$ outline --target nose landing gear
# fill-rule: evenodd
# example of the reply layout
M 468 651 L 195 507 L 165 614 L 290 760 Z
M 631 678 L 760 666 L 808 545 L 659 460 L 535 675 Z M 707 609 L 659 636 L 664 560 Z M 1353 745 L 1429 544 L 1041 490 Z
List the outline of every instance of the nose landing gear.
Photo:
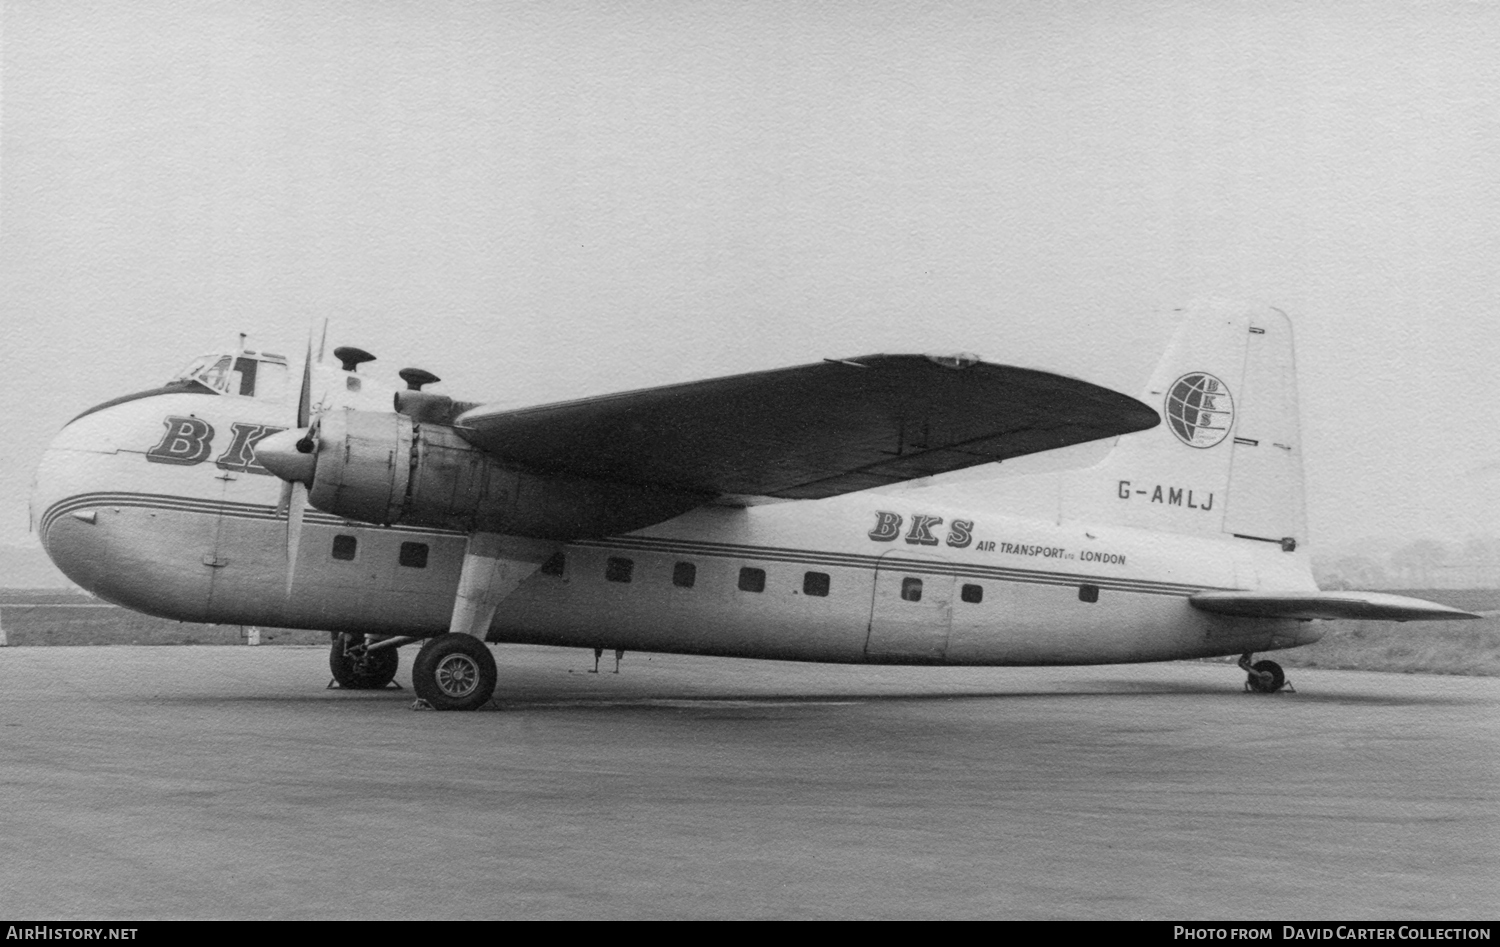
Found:
M 1247 672 L 1245 688 L 1246 692 L 1264 693 L 1268 694 L 1277 692 L 1288 686 L 1283 669 L 1277 662 L 1267 660 L 1251 663 L 1252 654 L 1246 651 L 1239 660 L 1238 666 Z
M 343 633 L 334 636 L 330 652 L 330 668 L 334 680 L 341 688 L 354 690 L 369 689 L 376 690 L 386 688 L 395 677 L 399 664 L 399 654 L 395 647 L 371 649 L 365 635 Z

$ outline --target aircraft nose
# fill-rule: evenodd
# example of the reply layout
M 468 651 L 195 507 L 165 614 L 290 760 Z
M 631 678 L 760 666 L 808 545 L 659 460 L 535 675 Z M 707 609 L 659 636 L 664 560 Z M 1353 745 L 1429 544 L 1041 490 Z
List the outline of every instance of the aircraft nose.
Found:
M 316 438 L 310 434 L 310 429 L 305 428 L 284 431 L 264 438 L 255 445 L 255 456 L 257 461 L 281 479 L 310 486 L 313 482 L 316 465 Z

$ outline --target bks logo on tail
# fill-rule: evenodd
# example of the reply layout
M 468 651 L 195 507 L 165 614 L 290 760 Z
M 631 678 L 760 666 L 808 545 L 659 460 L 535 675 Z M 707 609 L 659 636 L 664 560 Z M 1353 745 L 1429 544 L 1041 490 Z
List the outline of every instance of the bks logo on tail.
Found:
M 1232 397 L 1226 385 L 1215 376 L 1202 372 L 1195 372 L 1180 377 L 1171 387 L 1165 400 L 1164 411 L 1170 427 L 1179 440 L 1191 447 L 1204 449 L 1213 447 L 1224 440 L 1232 426 L 1234 413 Z

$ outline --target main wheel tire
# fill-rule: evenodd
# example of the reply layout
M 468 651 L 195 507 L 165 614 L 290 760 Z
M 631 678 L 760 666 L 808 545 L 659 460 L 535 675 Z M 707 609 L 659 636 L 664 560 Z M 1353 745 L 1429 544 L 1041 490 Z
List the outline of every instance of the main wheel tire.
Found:
M 474 710 L 484 705 L 492 698 L 497 680 L 497 670 L 493 655 L 485 643 L 470 635 L 450 632 L 431 639 L 421 648 L 413 664 L 412 681 L 416 695 L 435 710 Z
M 356 656 L 347 655 L 347 648 L 360 636 L 341 634 L 334 638 L 330 652 L 330 669 L 335 680 L 344 689 L 383 689 L 394 679 L 399 665 L 399 654 L 396 648 L 386 648 Z
M 1260 693 L 1274 693 L 1282 689 L 1285 683 L 1285 677 L 1282 667 L 1276 662 L 1269 660 L 1263 660 L 1252 664 L 1252 671 L 1248 676 L 1247 680 L 1251 690 Z M 1269 673 L 1271 676 L 1269 681 L 1263 679 L 1262 675 Z

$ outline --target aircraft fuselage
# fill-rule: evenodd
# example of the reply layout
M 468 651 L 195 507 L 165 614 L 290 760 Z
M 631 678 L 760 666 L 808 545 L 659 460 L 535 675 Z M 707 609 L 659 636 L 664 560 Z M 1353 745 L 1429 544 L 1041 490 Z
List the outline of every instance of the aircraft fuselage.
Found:
M 1252 620 L 1207 614 L 1188 605 L 1187 595 L 1205 589 L 1306 586 L 1305 564 L 1267 544 L 1155 533 L 1126 527 L 1024 519 L 945 498 L 931 488 L 744 507 L 709 506 L 629 535 L 573 542 L 505 600 L 487 634 L 490 641 L 834 662 L 988 665 L 1133 662 L 1263 651 L 1316 641 L 1321 625 L 1291 620 Z M 287 518 L 278 508 L 282 482 L 254 464 L 254 441 L 287 426 L 283 408 L 247 398 L 165 392 L 97 409 L 68 424 L 44 457 L 34 501 L 41 538 L 50 556 L 74 582 L 106 599 L 151 614 L 185 621 L 309 628 L 387 635 L 435 636 L 448 628 L 465 548 L 463 532 L 357 523 L 309 510 L 300 540 L 293 585 L 287 593 Z

